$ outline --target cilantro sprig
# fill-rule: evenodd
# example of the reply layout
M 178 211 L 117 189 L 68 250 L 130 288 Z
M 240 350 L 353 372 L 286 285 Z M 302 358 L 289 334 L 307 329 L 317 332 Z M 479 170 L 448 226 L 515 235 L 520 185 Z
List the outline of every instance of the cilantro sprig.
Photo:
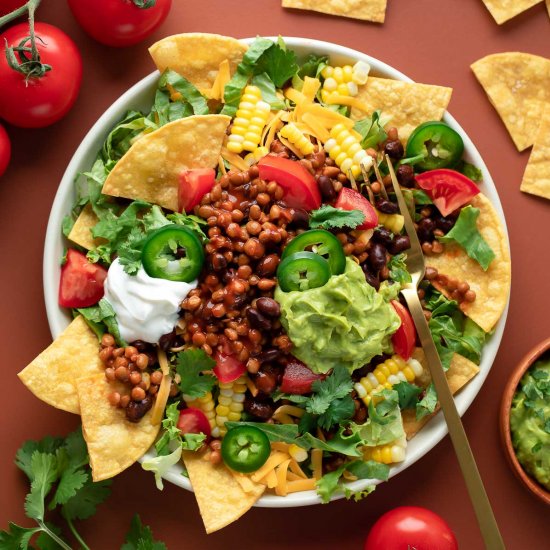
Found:
M 211 371 L 215 365 L 215 361 L 210 357 L 201 349 L 189 349 L 178 353 L 177 359 L 176 370 L 181 378 L 179 386 L 182 393 L 192 398 L 199 398 L 203 396 L 214 387 L 216 380 L 214 376 L 202 371 Z
M 345 210 L 327 205 L 323 205 L 318 209 L 311 212 L 309 223 L 310 229 L 317 229 L 321 228 L 327 230 L 341 228 L 348 228 L 353 229 L 365 222 L 365 215 L 359 210 Z

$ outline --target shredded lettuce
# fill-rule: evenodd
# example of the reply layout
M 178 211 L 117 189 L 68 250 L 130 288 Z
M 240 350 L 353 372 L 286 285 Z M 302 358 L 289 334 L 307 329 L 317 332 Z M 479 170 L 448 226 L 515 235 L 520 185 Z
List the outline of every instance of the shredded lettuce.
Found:
M 365 149 L 372 147 L 374 148 L 387 139 L 387 135 L 384 128 L 388 121 L 383 119 L 380 110 L 376 110 L 372 115 L 356 122 L 354 128 L 361 136 L 361 146 Z
M 437 393 L 434 385 L 432 381 L 428 387 L 425 392 L 423 397 L 416 405 L 416 420 L 420 420 L 426 416 L 434 412 L 437 405 Z
M 191 114 L 200 115 L 204 115 L 209 114 L 209 110 L 206 98 L 200 92 L 191 82 L 181 75 L 170 69 L 166 69 L 163 73 L 159 81 L 158 86 L 159 90 L 166 91 L 170 91 L 169 86 L 183 97 L 173 103 L 177 105 L 180 102 L 189 104 L 192 110 Z
M 105 332 L 109 332 L 115 339 L 119 346 L 125 346 L 128 344 L 121 338 L 115 312 L 110 303 L 104 297 L 94 306 L 83 308 L 78 308 L 77 311 L 83 316 L 87 323 L 99 339 Z

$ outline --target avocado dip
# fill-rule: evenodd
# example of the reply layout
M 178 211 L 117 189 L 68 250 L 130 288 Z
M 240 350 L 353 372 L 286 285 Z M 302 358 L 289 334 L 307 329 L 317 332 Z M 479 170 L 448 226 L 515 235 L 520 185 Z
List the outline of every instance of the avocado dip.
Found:
M 360 266 L 347 257 L 345 271 L 339 275 L 332 276 L 324 286 L 304 291 L 283 292 L 278 286 L 275 293 L 275 299 L 281 306 L 281 322 L 293 344 L 293 355 L 300 359 L 315 373 L 326 373 L 336 365 L 343 365 L 351 372 L 367 363 L 374 357 L 383 353 L 392 353 L 391 335 L 400 327 L 400 320 L 393 308 L 373 287 L 366 283 L 364 274 Z
M 513 445 L 518 459 L 527 473 L 536 479 L 541 485 L 550 491 L 550 358 L 546 357 L 545 359 L 538 360 L 524 375 L 513 399 L 510 415 L 510 425 Z

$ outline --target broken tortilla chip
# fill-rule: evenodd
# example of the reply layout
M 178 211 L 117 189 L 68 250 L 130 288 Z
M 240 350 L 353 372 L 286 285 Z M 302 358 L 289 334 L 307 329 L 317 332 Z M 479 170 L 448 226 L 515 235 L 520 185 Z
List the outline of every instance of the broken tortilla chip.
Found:
M 102 190 L 104 194 L 131 199 L 141 199 L 174 211 L 178 211 L 178 198 L 179 178 L 182 171 L 197 168 L 208 168 L 217 166 L 227 126 L 231 119 L 224 115 L 195 115 L 166 124 L 155 131 L 145 135 L 133 144 L 108 175 Z
M 426 256 L 426 265 L 437 269 L 439 273 L 468 283 L 470 287 L 476 294 L 476 299 L 472 302 L 462 302 L 460 307 L 462 311 L 486 332 L 490 332 L 500 318 L 508 300 L 511 281 L 511 264 L 507 238 L 499 217 L 496 211 L 488 199 L 482 194 L 478 194 L 471 201 L 472 206 L 479 209 L 480 213 L 477 222 L 479 232 L 495 254 L 495 257 L 485 272 L 476 260 L 471 259 L 461 247 L 453 243 L 445 243 L 445 250 L 442 254 Z M 442 289 L 443 293 L 450 299 L 450 294 L 446 289 Z
M 183 458 L 195 495 L 204 524 L 207 533 L 211 533 L 220 529 L 235 521 L 251 508 L 265 490 L 265 485 L 251 481 L 251 489 L 246 492 L 224 464 L 214 465 L 201 454 L 192 452 L 183 452 Z
M 384 116 L 392 116 L 388 126 L 394 126 L 398 128 L 400 140 L 406 141 L 414 129 L 423 122 L 441 120 L 451 98 L 452 89 L 447 87 L 429 85 L 399 81 L 385 78 L 369 77 L 366 84 L 359 87 L 359 91 L 356 99 L 362 102 L 367 106 L 370 114 L 379 108 Z M 365 117 L 365 113 L 356 109 L 352 109 L 351 118 L 357 120 Z
M 542 1 L 543 0 L 483 0 L 484 3 L 496 22 L 500 25 Z
M 518 150 L 522 151 L 533 144 L 545 104 L 550 102 L 550 59 L 530 54 L 518 52 L 506 52 L 487 56 L 473 63 L 471 68 L 508 130 Z
M 83 210 L 81 211 L 72 228 L 67 238 L 74 243 L 88 250 L 95 248 L 106 241 L 100 238 L 94 239 L 91 232 L 92 228 L 97 224 L 99 220 L 93 210 L 91 205 L 87 204 Z
M 151 447 L 160 429 L 160 425 L 152 425 L 151 420 L 151 411 L 147 412 L 145 416 L 138 422 L 134 423 L 127 420 L 123 409 L 112 406 L 108 399 L 108 395 L 114 391 L 125 392 L 125 386 L 118 382 L 114 384 L 108 381 L 102 373 L 95 375 L 79 378 L 76 383 L 80 404 L 83 432 L 88 448 L 93 481 L 99 481 L 113 477 L 133 464 Z
M 550 103 L 547 103 L 543 112 L 542 118 L 532 151 L 527 165 L 524 174 L 520 189 L 525 192 L 550 199 Z
M 455 353 L 452 358 L 451 364 L 446 374 L 448 383 L 452 394 L 456 393 L 474 377 L 479 372 L 479 368 L 476 364 L 462 356 Z M 416 413 L 414 409 L 407 409 L 402 411 L 403 421 L 403 426 L 408 440 L 415 436 L 422 427 L 436 414 L 440 407 L 438 404 L 434 413 L 416 421 Z M 425 388 L 431 383 L 431 376 L 426 362 L 424 353 L 421 348 L 416 348 L 412 356 L 421 363 L 424 369 L 423 375 L 414 381 L 415 383 Z
M 363 20 L 380 23 L 384 23 L 387 0 L 282 0 L 282 6 L 285 8 L 293 8 L 314 11 L 327 14 Z
M 104 367 L 98 355 L 99 344 L 96 336 L 89 327 L 83 317 L 78 315 L 54 342 L 39 355 L 24 369 L 18 374 L 19 378 L 36 397 L 55 407 L 72 413 L 79 414 L 80 410 L 76 387 L 76 381 L 78 377 L 99 373 L 103 376 Z
M 189 33 L 170 36 L 158 41 L 149 48 L 149 52 L 156 66 L 161 73 L 168 67 L 183 76 L 197 87 L 202 90 L 211 88 L 219 70 L 220 63 L 227 59 L 230 66 L 230 73 L 233 74 L 247 49 L 246 45 L 233 38 L 215 34 L 197 33 Z

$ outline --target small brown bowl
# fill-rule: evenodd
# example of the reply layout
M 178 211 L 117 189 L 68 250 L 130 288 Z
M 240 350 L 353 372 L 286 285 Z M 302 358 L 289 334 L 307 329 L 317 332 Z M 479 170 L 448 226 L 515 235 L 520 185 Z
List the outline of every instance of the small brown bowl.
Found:
M 534 479 L 524 471 L 516 456 L 512 443 L 510 428 L 510 413 L 513 396 L 514 396 L 518 385 L 525 372 L 532 366 L 534 362 L 550 349 L 550 337 L 536 346 L 526 354 L 514 370 L 505 388 L 501 405 L 500 414 L 500 431 L 505 453 L 511 468 L 516 476 L 528 490 L 545 503 L 550 505 L 550 492 L 543 487 Z

